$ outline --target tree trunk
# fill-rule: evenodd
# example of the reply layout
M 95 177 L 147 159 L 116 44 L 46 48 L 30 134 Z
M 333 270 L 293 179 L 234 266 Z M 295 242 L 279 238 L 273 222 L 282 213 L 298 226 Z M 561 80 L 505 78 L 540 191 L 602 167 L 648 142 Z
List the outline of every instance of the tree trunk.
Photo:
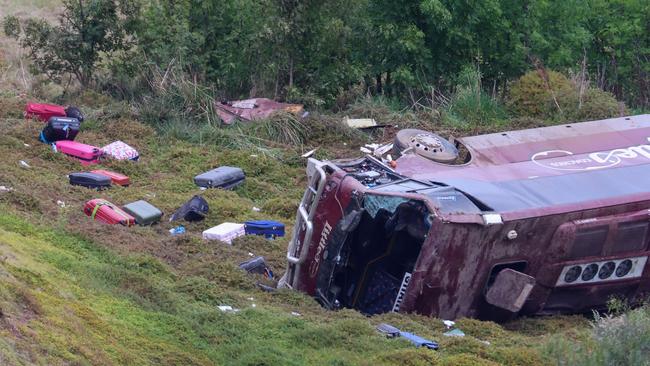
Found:
M 382 77 L 381 73 L 376 75 L 376 90 L 378 95 L 381 94 L 383 94 Z

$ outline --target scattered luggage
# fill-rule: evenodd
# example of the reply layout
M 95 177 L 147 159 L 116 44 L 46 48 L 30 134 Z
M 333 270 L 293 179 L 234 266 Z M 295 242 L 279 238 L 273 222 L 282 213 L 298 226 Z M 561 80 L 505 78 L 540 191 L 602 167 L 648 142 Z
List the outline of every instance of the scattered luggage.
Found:
M 79 122 L 83 122 L 84 121 L 84 117 L 81 111 L 76 107 L 72 106 L 68 106 L 65 110 L 66 116 L 71 118 L 75 118 L 79 120 Z
M 99 160 L 102 155 L 102 151 L 97 147 L 81 143 L 74 141 L 64 140 L 60 140 L 55 143 L 56 150 L 61 152 L 69 156 L 73 157 L 77 159 L 84 165 L 88 165 L 95 164 L 99 163 Z
M 170 221 L 174 221 L 182 218 L 183 219 L 190 222 L 199 221 L 203 220 L 206 216 L 209 210 L 209 206 L 207 201 L 201 196 L 195 195 L 187 202 L 182 206 L 170 217 Z
M 204 240 L 218 240 L 224 242 L 228 244 L 232 244 L 232 241 L 236 238 L 245 235 L 244 225 L 236 223 L 223 223 L 217 226 L 216 226 L 204 231 L 202 235 Z
M 201 174 L 194 177 L 194 181 L 197 186 L 207 188 L 214 188 L 233 189 L 243 183 L 245 179 L 245 175 L 242 169 L 236 167 L 222 166 Z
M 266 220 L 254 220 L 250 221 L 245 221 L 245 231 L 246 235 L 262 235 L 268 239 L 273 239 L 277 237 L 283 237 L 285 234 L 285 225 L 281 222 Z
M 139 158 L 139 154 L 137 150 L 125 143 L 121 141 L 116 141 L 101 148 L 106 156 L 118 160 L 130 160 L 137 161 Z
M 80 126 L 79 120 L 75 118 L 65 117 L 51 117 L 39 135 L 39 141 L 49 144 L 61 140 L 74 140 L 79 132 Z
M 135 219 L 130 215 L 108 201 L 103 199 L 93 199 L 85 203 L 83 210 L 85 214 L 93 219 L 112 225 L 119 224 L 126 226 L 131 226 L 135 224 Z
M 273 277 L 273 273 L 271 269 L 267 266 L 265 261 L 263 257 L 260 256 L 241 263 L 239 265 L 240 268 L 250 273 L 254 273 L 261 274 L 270 279 L 274 278 Z
M 98 189 L 99 190 L 109 188 L 111 185 L 111 178 L 104 175 L 97 174 L 90 172 L 79 172 L 77 173 L 71 173 L 69 176 L 69 181 L 71 185 L 77 185 L 82 186 L 88 188 Z
M 62 106 L 50 104 L 32 103 L 27 103 L 25 107 L 24 113 L 24 117 L 30 119 L 35 117 L 39 119 L 44 122 L 46 122 L 52 117 L 66 117 L 66 109 Z
M 130 179 L 128 176 L 118 173 L 112 171 L 104 170 L 92 170 L 91 173 L 93 173 L 106 176 L 110 178 L 111 179 L 113 184 L 122 186 L 126 186 L 130 185 Z
M 133 202 L 123 206 L 123 210 L 135 218 L 137 224 L 144 226 L 153 224 L 159 221 L 163 215 L 162 211 L 149 203 L 143 200 L 138 200 L 140 201 Z

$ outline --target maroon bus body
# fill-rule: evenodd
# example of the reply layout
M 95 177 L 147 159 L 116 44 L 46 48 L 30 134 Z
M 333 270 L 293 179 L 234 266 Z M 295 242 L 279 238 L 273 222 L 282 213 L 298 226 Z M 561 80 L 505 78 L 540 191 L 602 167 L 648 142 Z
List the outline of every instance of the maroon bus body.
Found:
M 412 312 L 448 319 L 463 317 L 504 320 L 520 315 L 587 312 L 604 308 L 613 295 L 633 302 L 642 300 L 650 290 L 650 265 L 646 266 L 650 217 L 650 115 L 637 116 L 461 138 L 455 142 L 468 150 L 470 158 L 463 164 L 450 165 L 438 163 L 416 154 L 402 154 L 395 170 L 370 157 L 344 162 L 320 162 L 312 159 L 308 168 L 310 183 L 301 206 L 288 253 L 289 265 L 280 284 L 310 294 L 327 308 L 350 307 L 369 314 L 391 311 Z

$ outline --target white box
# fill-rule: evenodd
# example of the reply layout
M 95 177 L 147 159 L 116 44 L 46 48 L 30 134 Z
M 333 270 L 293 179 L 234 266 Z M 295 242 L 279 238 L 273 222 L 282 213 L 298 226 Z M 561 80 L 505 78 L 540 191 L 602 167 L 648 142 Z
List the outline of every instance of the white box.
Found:
M 228 244 L 232 244 L 232 240 L 238 237 L 246 235 L 245 234 L 244 224 L 232 223 L 223 223 L 217 226 L 216 226 L 204 231 L 202 235 L 204 240 L 218 240 L 224 242 Z

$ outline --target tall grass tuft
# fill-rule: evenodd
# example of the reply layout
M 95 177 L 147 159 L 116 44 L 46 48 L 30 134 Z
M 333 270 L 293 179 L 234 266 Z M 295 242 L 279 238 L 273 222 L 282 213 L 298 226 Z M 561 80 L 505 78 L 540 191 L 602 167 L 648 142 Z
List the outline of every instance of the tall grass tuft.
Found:
M 481 71 L 474 67 L 467 67 L 460 72 L 457 78 L 455 91 L 451 98 L 443 101 L 444 120 L 449 124 L 456 127 L 483 127 L 491 125 L 502 125 L 507 118 L 507 114 L 500 102 L 482 90 L 481 84 L 482 80 Z
M 650 306 L 645 306 L 617 316 L 602 316 L 596 313 L 587 341 L 580 343 L 564 337 L 556 337 L 546 345 L 544 352 L 553 364 L 572 366 L 615 365 L 635 365 L 639 366 L 650 365 Z

